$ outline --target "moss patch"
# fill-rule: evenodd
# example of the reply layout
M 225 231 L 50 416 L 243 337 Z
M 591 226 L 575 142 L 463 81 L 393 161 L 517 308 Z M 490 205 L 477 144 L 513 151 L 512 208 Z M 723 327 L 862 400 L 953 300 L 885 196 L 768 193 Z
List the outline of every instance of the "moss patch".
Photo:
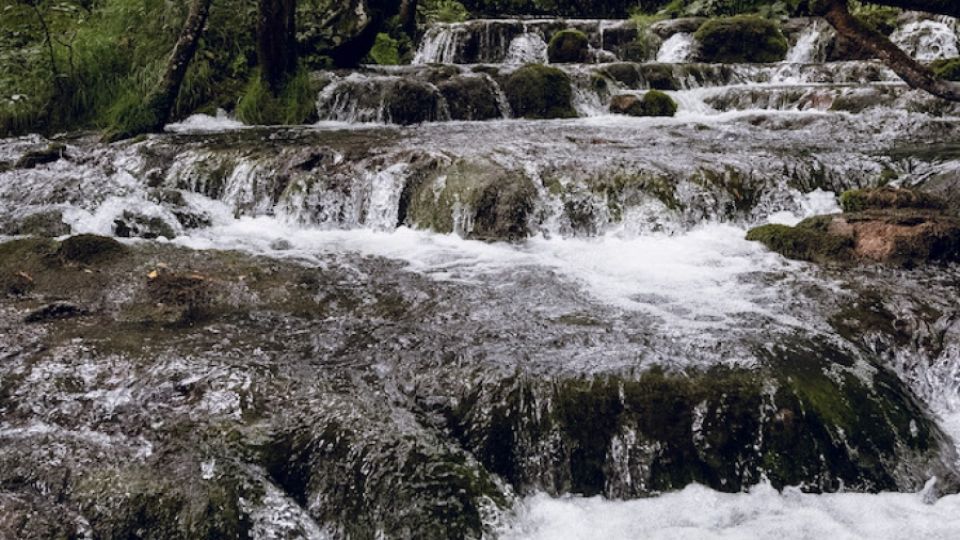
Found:
M 548 48 L 548 58 L 551 63 L 577 63 L 589 61 L 589 43 L 587 35 L 578 30 L 567 29 L 556 33 L 551 39 Z
M 758 16 L 747 15 L 741 16 L 712 19 L 702 25 L 694 35 L 701 46 L 700 53 L 702 61 L 721 63 L 770 63 L 782 61 L 785 57 L 789 47 L 786 39 L 776 23 Z
M 576 118 L 577 113 L 573 106 L 573 95 L 570 78 L 562 71 L 556 68 L 542 65 L 527 65 L 517 70 L 507 78 L 503 86 L 515 116 L 533 119 L 566 118 Z
M 811 218 L 794 227 L 775 224 L 761 226 L 748 231 L 747 240 L 760 242 L 769 249 L 791 259 L 821 263 L 832 262 L 844 262 L 853 260 L 853 252 L 854 242 L 852 238 L 842 237 L 827 234 L 823 226 L 823 222 L 817 218 Z

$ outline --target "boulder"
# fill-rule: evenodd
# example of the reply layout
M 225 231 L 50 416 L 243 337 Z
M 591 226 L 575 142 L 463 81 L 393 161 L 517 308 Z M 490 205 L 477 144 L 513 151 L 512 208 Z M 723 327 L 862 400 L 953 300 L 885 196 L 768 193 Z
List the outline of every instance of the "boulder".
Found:
M 124 211 L 120 218 L 114 220 L 114 234 L 119 237 L 124 238 L 136 238 L 155 239 L 161 237 L 172 239 L 177 236 L 173 228 L 161 218 L 153 216 L 148 216 L 141 214 L 128 211 Z
M 548 58 L 551 63 L 580 63 L 589 61 L 589 40 L 586 34 L 578 30 L 567 29 L 556 33 L 551 39 L 548 48 Z
M 445 99 L 450 113 L 451 119 L 472 121 L 502 118 L 503 116 L 493 81 L 485 76 L 459 76 L 438 84 L 438 89 Z
M 29 151 L 22 155 L 14 164 L 14 168 L 23 169 L 29 169 L 34 168 L 40 165 L 51 163 L 60 160 L 64 155 L 66 150 L 66 146 L 58 143 L 52 143 L 45 148 Z
M 722 63 L 770 63 L 783 61 L 789 48 L 787 40 L 776 23 L 758 16 L 745 15 L 741 16 L 712 19 L 705 23 L 697 30 L 695 37 L 700 46 L 700 59 L 705 62 Z
M 671 97 L 664 93 L 656 90 L 647 91 L 642 97 L 630 94 L 618 95 L 611 100 L 610 111 L 614 113 L 640 117 L 649 116 L 674 116 L 678 107 Z
M 569 76 L 558 68 L 536 64 L 532 64 L 519 68 L 504 81 L 503 87 L 515 116 L 533 119 L 566 118 L 574 118 L 578 116 L 573 106 L 573 93 Z
M 13 219 L 4 223 L 0 223 L 0 234 L 15 236 L 19 235 L 30 236 L 53 237 L 63 236 L 71 233 L 71 227 L 63 222 L 62 212 L 58 210 L 45 210 L 29 214 L 19 219 Z
M 748 232 L 747 240 L 758 241 L 787 258 L 816 262 L 822 264 L 879 263 L 897 267 L 910 268 L 929 263 L 946 263 L 960 261 L 960 220 L 940 210 L 941 204 L 927 195 L 901 190 L 883 190 L 847 193 L 842 198 L 844 208 L 851 210 L 841 214 L 814 217 L 806 220 L 794 227 L 779 225 L 764 225 Z

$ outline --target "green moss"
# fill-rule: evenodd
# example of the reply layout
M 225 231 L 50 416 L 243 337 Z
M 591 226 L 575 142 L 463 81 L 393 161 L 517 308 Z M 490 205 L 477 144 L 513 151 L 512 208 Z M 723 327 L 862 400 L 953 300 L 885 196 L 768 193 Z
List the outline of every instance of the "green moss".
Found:
M 930 66 L 937 77 L 950 81 L 960 81 L 960 59 L 953 58 L 955 59 L 945 59 L 934 61 Z
M 656 90 L 650 90 L 643 95 L 641 102 L 645 116 L 666 116 L 671 117 L 676 114 L 678 107 L 675 101 L 668 95 L 663 92 Z
M 274 95 L 257 71 L 251 79 L 238 103 L 236 113 L 238 118 L 245 123 L 253 125 L 284 125 L 309 123 L 317 118 L 316 99 L 318 88 L 313 84 L 309 72 L 301 67 L 285 84 L 278 95 Z
M 829 234 L 822 230 L 823 221 L 813 218 L 793 227 L 775 224 L 761 226 L 748 231 L 747 240 L 760 242 L 769 249 L 791 259 L 822 263 L 829 262 L 846 262 L 852 260 L 853 239 Z
M 877 209 L 943 209 L 945 205 L 944 201 L 930 194 L 913 190 L 894 188 L 880 188 L 876 189 L 865 189 L 849 190 L 840 195 L 840 205 L 844 212 L 851 213 Z
M 577 113 L 573 106 L 573 94 L 570 80 L 566 73 L 556 68 L 542 65 L 527 65 L 515 71 L 505 82 L 503 87 L 515 115 L 521 117 L 534 119 L 555 118 L 576 118 Z
M 58 254 L 64 261 L 88 265 L 106 263 L 124 256 L 128 251 L 124 245 L 111 238 L 88 234 L 82 234 L 65 239 L 60 245 Z
M 858 3 L 855 9 L 851 10 L 854 16 L 871 29 L 885 36 L 889 36 L 898 28 L 898 19 L 903 10 L 897 8 Z
M 577 63 L 589 61 L 589 41 L 587 35 L 578 30 L 568 29 L 556 33 L 551 39 L 548 48 L 548 58 L 551 63 Z
M 757 16 L 750 15 L 713 19 L 703 24 L 694 36 L 700 44 L 701 59 L 706 62 L 729 63 L 771 63 L 783 60 L 788 50 L 788 43 L 777 23 Z

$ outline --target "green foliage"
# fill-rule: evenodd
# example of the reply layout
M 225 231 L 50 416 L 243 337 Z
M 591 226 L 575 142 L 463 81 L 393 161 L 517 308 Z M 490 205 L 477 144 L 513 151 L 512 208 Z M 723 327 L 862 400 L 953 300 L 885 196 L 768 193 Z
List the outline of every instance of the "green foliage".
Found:
M 930 65 L 934 72 L 939 78 L 951 81 L 960 81 L 960 59 L 953 58 L 955 59 L 949 59 L 937 60 Z
M 470 14 L 466 7 L 457 0 L 424 0 L 417 5 L 418 18 L 421 22 L 426 24 L 435 23 L 451 23 L 462 22 L 468 19 Z
M 589 49 L 589 42 L 586 34 L 578 30 L 571 29 L 567 29 L 556 33 L 551 39 L 548 48 L 548 58 L 551 63 L 574 63 L 587 61 Z
M 690 16 L 707 17 L 730 16 L 744 14 L 756 14 L 766 18 L 780 19 L 802 13 L 806 6 L 806 0 L 673 0 L 661 10 L 661 14 L 673 17 L 683 17 Z
M 401 64 L 400 51 L 400 41 L 385 33 L 381 33 L 376 36 L 375 44 L 369 54 L 369 58 L 373 63 L 381 65 L 396 65 Z
M 903 11 L 897 8 L 867 4 L 853 0 L 850 3 L 851 13 L 870 28 L 884 35 L 890 36 L 898 27 L 897 20 L 899 16 Z
M 301 67 L 282 88 L 278 95 L 274 95 L 259 73 L 255 72 L 239 101 L 236 111 L 237 118 L 248 124 L 259 125 L 304 124 L 316 118 L 316 101 L 317 89 L 311 80 L 309 72 Z
M 754 15 L 743 15 L 739 16 L 719 18 L 706 21 L 694 35 L 701 47 L 702 61 L 724 63 L 771 63 L 783 60 L 788 49 L 788 43 L 777 23 Z

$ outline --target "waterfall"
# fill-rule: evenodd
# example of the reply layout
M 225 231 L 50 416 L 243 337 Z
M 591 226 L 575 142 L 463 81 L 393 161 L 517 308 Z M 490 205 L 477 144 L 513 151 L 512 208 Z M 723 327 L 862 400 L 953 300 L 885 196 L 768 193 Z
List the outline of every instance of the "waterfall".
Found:
M 684 33 L 677 33 L 666 40 L 662 45 L 657 55 L 657 62 L 666 63 L 679 63 L 691 61 L 695 52 L 696 43 L 692 34 Z
M 960 56 L 960 41 L 952 25 L 937 21 L 923 20 L 908 23 L 895 31 L 891 38 L 893 42 L 906 52 L 918 60 L 923 61 L 929 61 Z
M 806 63 L 823 62 L 826 57 L 826 47 L 828 43 L 829 32 L 828 32 L 824 22 L 820 20 L 816 20 L 807 28 L 801 33 L 797 41 L 789 51 L 785 59 L 785 63 Z
M 504 64 L 511 65 L 519 65 L 531 63 L 547 63 L 547 44 L 541 35 L 535 33 L 527 32 L 515 38 L 510 42 Z
M 424 36 L 412 63 L 417 64 L 449 64 L 456 63 L 457 55 L 461 48 L 463 41 L 467 36 L 467 29 L 461 24 L 445 24 L 431 27 Z

